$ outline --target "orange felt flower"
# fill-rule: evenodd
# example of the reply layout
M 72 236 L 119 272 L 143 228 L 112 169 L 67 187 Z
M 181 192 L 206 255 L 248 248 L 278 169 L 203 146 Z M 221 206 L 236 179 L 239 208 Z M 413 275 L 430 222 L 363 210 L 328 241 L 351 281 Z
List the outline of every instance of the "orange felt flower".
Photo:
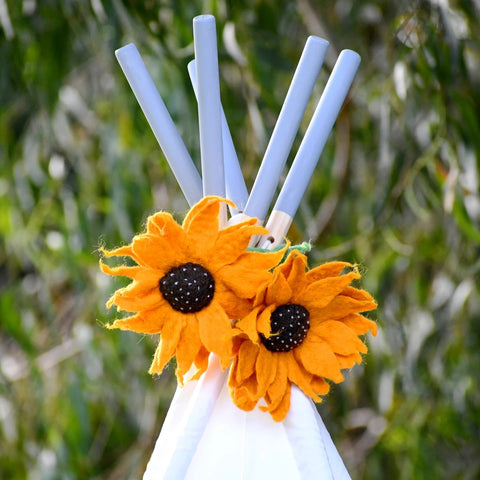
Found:
M 108 308 L 115 304 L 118 311 L 135 312 L 132 316 L 117 320 L 109 327 L 149 334 L 160 334 L 160 340 L 149 373 L 160 373 L 171 358 L 176 355 L 177 364 L 176 375 L 182 385 L 184 376 L 194 363 L 197 368 L 194 378 L 198 378 L 207 368 L 209 352 L 217 353 L 224 369 L 230 363 L 232 356 L 232 328 L 230 319 L 237 319 L 249 313 L 256 291 L 271 278 L 270 270 L 280 261 L 284 252 L 266 253 L 246 252 L 251 236 L 267 233 L 265 229 L 255 225 L 256 219 L 251 219 L 219 230 L 219 214 L 221 202 L 231 203 L 216 197 L 206 197 L 192 207 L 181 226 L 165 211 L 148 217 L 146 232 L 134 237 L 131 244 L 109 251 L 103 250 L 104 256 L 130 256 L 138 265 L 111 267 L 100 261 L 101 270 L 107 274 L 125 276 L 133 279 L 129 285 L 116 291 L 107 303 Z
M 326 379 L 339 383 L 343 380 L 342 370 L 362 361 L 360 353 L 366 353 L 368 347 L 357 337 L 369 331 L 376 335 L 376 324 L 359 314 L 377 307 L 369 293 L 350 286 L 351 281 L 360 277 L 358 270 L 346 262 L 330 262 L 308 271 L 305 255 L 293 251 L 284 263 L 275 269 L 272 280 L 258 292 L 251 312 L 236 324 L 236 334 L 234 340 L 235 357 L 229 375 L 230 393 L 235 404 L 245 410 L 252 410 L 262 397 L 267 404 L 262 409 L 269 412 L 276 421 L 281 421 L 289 411 L 291 383 L 295 384 L 307 395 L 317 401 L 321 401 L 320 395 L 326 394 L 330 388 Z M 344 269 L 351 269 L 348 273 L 340 274 Z

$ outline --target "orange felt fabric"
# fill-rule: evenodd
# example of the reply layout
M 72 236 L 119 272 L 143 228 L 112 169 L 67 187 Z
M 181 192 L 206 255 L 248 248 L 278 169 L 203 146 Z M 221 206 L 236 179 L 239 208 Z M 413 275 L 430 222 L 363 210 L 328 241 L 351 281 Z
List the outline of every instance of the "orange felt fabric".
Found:
M 222 369 L 231 364 L 228 383 L 232 400 L 240 408 L 251 411 L 262 397 L 266 403 L 264 409 L 277 421 L 283 420 L 289 409 L 291 385 L 295 384 L 307 395 L 318 402 L 330 389 L 328 381 L 341 382 L 343 378 L 342 370 L 360 362 L 368 347 L 357 337 L 369 331 L 376 335 L 376 324 L 360 313 L 376 308 L 376 303 L 368 293 L 350 285 L 361 276 L 355 266 L 345 262 L 330 262 L 309 270 L 306 255 L 294 249 L 280 265 L 289 245 L 275 252 L 247 251 L 252 236 L 265 234 L 266 230 L 253 219 L 219 229 L 219 213 L 223 203 L 232 204 L 217 197 L 206 197 L 191 208 L 181 226 L 167 212 L 159 212 L 148 218 L 146 232 L 135 236 L 130 244 L 109 251 L 102 248 L 103 257 L 130 257 L 137 264 L 133 266 L 121 265 L 113 267 L 100 260 L 100 268 L 106 274 L 131 278 L 130 284 L 117 290 L 106 303 L 108 307 L 116 306 L 117 310 L 131 312 L 130 316 L 116 320 L 108 327 L 148 334 L 160 334 L 160 339 L 149 372 L 160 373 L 173 356 L 177 358 L 176 374 L 180 385 L 193 365 L 198 369 L 191 378 L 198 379 L 207 368 L 210 351 L 219 355 Z M 190 313 L 178 311 L 172 297 L 159 288 L 160 282 L 168 272 L 186 264 L 198 264 L 211 275 L 213 294 L 206 303 Z M 266 338 L 284 334 L 279 331 L 272 332 L 271 315 L 278 307 L 290 304 L 298 305 L 308 312 L 305 335 L 299 338 L 299 345 L 284 351 L 271 351 L 262 343 Z
M 104 257 L 131 257 L 137 265 L 112 267 L 101 261 L 99 266 L 105 274 L 128 277 L 133 280 L 129 285 L 116 291 L 107 302 L 107 306 L 134 313 L 129 318 L 116 320 L 109 328 L 127 329 L 141 333 L 160 333 L 160 341 L 149 372 L 160 373 L 166 364 L 173 356 L 177 357 L 177 379 L 182 383 L 184 374 L 194 365 L 198 368 L 196 378 L 205 371 L 208 364 L 208 353 L 213 352 L 219 356 L 223 369 L 229 365 L 233 356 L 232 345 L 233 330 L 230 318 L 237 319 L 245 315 L 250 311 L 257 292 L 272 276 L 271 271 L 282 258 L 283 251 L 267 253 L 246 251 L 251 236 L 267 232 L 262 228 L 254 225 L 256 220 L 252 219 L 219 230 L 219 214 L 222 203 L 232 203 L 217 197 L 205 197 L 190 209 L 181 227 L 167 212 L 160 212 L 148 217 L 146 232 L 135 236 L 131 244 L 111 250 L 102 250 Z M 189 263 L 198 264 L 209 272 L 214 281 L 214 295 L 199 311 L 184 313 L 174 309 L 160 291 L 159 282 L 171 269 Z
M 344 380 L 342 369 L 349 368 L 361 361 L 361 353 L 366 353 L 367 348 L 357 335 L 368 332 L 377 333 L 375 324 L 358 313 L 376 308 L 376 304 L 368 293 L 351 286 L 352 282 L 360 277 L 358 270 L 350 264 L 343 262 L 331 262 L 308 271 L 306 256 L 297 251 L 292 251 L 284 263 L 276 267 L 269 283 L 264 285 L 256 294 L 252 309 L 247 316 L 235 325 L 235 341 L 240 344 L 230 375 L 229 386 L 234 403 L 243 409 L 243 398 L 258 401 L 263 398 L 267 405 L 263 409 L 269 412 L 276 421 L 284 419 L 289 407 L 291 383 L 296 385 L 317 402 L 322 399 L 318 396 L 327 394 L 330 388 L 325 379 L 338 383 Z M 290 351 L 270 352 L 260 340 L 260 333 L 268 337 L 271 333 L 270 320 L 272 312 L 279 306 L 291 303 L 303 306 L 309 313 L 309 328 L 302 343 Z M 250 366 L 248 378 L 238 372 L 238 367 L 246 362 Z M 250 374 L 254 358 L 256 358 L 254 374 Z M 249 400 L 248 409 L 253 408 Z M 273 358 L 276 363 L 272 369 Z

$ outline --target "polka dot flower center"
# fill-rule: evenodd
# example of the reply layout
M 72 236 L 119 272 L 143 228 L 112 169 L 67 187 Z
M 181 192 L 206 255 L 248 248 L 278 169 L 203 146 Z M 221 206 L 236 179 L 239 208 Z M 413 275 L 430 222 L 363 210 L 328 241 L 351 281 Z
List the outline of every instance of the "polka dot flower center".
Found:
M 215 282 L 213 277 L 210 272 L 201 265 L 190 262 L 173 268 L 166 273 L 159 283 L 160 292 L 172 308 L 183 313 L 192 313 L 197 312 L 209 305 L 213 298 L 215 287 Z
M 269 351 L 276 352 L 287 352 L 301 345 L 307 335 L 308 330 L 310 326 L 308 310 L 302 306 L 297 304 L 286 304 L 280 306 L 273 311 L 270 318 L 271 324 L 271 334 L 273 335 L 268 338 L 260 334 L 262 343 Z

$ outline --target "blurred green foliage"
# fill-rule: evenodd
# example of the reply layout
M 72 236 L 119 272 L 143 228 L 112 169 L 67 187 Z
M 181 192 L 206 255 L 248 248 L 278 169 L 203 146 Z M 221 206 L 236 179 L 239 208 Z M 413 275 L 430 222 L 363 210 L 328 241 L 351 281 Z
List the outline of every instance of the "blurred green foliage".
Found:
M 218 23 L 222 100 L 247 182 L 251 186 L 307 35 L 315 34 L 330 40 L 330 52 L 300 135 L 300 140 L 339 50 L 352 47 L 364 58 L 353 89 L 339 117 L 290 234 L 292 240 L 313 240 L 312 261 L 339 259 L 360 262 L 364 271 L 363 285 L 378 299 L 379 336 L 368 340 L 370 350 L 364 366 L 354 368 L 318 407 L 354 479 L 472 479 L 480 477 L 480 297 L 479 293 L 480 249 L 479 147 L 480 142 L 480 6 L 473 0 L 390 2 L 385 0 L 320 2 L 310 0 L 184 1 L 66 0 L 0 0 L 0 8 L 0 300 L 0 479 L 140 479 L 176 385 L 171 369 L 155 380 L 146 373 L 157 340 L 124 332 L 107 332 L 102 326 L 114 317 L 103 305 L 118 284 L 98 272 L 96 249 L 102 244 L 112 247 L 129 241 L 153 211 L 164 208 L 182 215 L 187 206 L 114 57 L 114 50 L 132 41 L 138 46 L 191 154 L 199 160 L 196 108 L 185 67 L 193 54 L 191 21 L 199 13 L 214 13 Z

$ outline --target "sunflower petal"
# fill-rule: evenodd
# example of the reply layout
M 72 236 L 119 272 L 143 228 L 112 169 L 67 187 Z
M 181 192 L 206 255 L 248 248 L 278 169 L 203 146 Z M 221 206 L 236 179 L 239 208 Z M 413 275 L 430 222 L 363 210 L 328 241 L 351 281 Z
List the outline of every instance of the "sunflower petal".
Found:
M 313 400 L 317 400 L 317 395 L 312 388 L 311 384 L 313 377 L 313 375 L 305 370 L 298 362 L 295 357 L 293 353 L 288 357 L 288 379 L 294 384 L 302 390 L 306 395 L 310 396 Z
M 258 386 L 256 379 L 254 375 L 252 375 L 239 386 L 235 388 L 231 379 L 229 379 L 229 389 L 231 397 L 236 406 L 242 409 L 247 411 L 251 411 L 255 406 L 259 398 L 256 393 Z
M 288 373 L 287 366 L 287 360 L 289 352 L 285 352 L 283 353 L 277 353 L 277 369 L 275 379 L 268 388 L 265 397 L 267 404 L 266 410 L 271 411 L 275 410 L 280 404 L 289 386 L 287 374 Z
M 319 280 L 330 277 L 335 277 L 339 275 L 344 269 L 349 267 L 353 267 L 353 265 L 349 263 L 345 262 L 336 261 L 334 262 L 329 262 L 319 266 L 307 272 L 306 276 L 309 283 L 312 283 Z
M 221 274 L 221 280 L 234 294 L 243 299 L 253 299 L 259 288 L 269 280 L 270 274 L 266 271 L 255 271 L 250 268 L 237 265 L 230 266 L 225 266 L 217 272 L 217 275 Z
M 215 289 L 215 298 L 222 306 L 229 318 L 234 319 L 244 318 L 251 311 L 252 305 L 252 301 L 248 299 L 238 297 L 227 287 L 221 282 L 217 282 Z
M 236 323 L 235 327 L 240 330 L 247 335 L 252 342 L 257 343 L 259 342 L 259 339 L 257 329 L 257 320 L 258 314 L 261 310 L 261 307 L 256 307 L 247 315 L 241 320 Z
M 128 266 L 122 265 L 115 267 L 111 267 L 100 260 L 99 265 L 102 272 L 114 276 L 124 276 L 133 279 L 139 274 L 144 267 L 132 266 Z
M 215 254 L 214 259 L 215 265 L 219 268 L 224 265 L 232 264 L 237 258 L 245 252 L 251 240 L 252 236 L 265 234 L 266 230 L 263 227 L 250 224 L 251 220 L 255 221 L 257 219 L 252 219 L 246 224 L 237 224 L 220 231 L 215 246 Z M 213 268 L 213 272 L 215 272 L 216 268 Z
M 171 237 L 174 242 L 184 239 L 184 232 L 182 228 L 175 220 L 171 214 L 167 212 L 158 212 L 149 216 L 147 220 L 147 234 L 151 234 L 162 237 L 165 236 Z
M 103 248 L 100 249 L 101 253 L 106 257 L 111 257 L 118 256 L 129 257 L 133 259 L 137 264 L 141 265 L 141 261 L 133 250 L 131 243 L 130 245 L 126 245 L 109 251 Z
M 339 365 L 342 370 L 344 369 L 348 369 L 352 367 L 357 363 L 361 363 L 362 359 L 361 355 L 357 352 L 349 355 L 336 355 Z
M 322 309 L 318 309 L 314 307 L 311 310 L 309 309 L 311 316 L 315 316 L 327 320 L 341 320 L 351 314 L 371 310 L 376 308 L 376 303 L 371 299 L 358 299 L 354 298 L 350 295 L 345 295 L 344 292 L 333 299 L 327 306 Z
M 185 232 L 190 233 L 191 228 L 195 229 L 197 228 L 195 224 L 199 219 L 196 217 L 200 216 L 200 221 L 202 216 L 206 214 L 207 218 L 209 216 L 213 226 L 217 225 L 217 232 L 218 230 L 218 211 L 221 202 L 234 206 L 232 202 L 222 198 L 213 196 L 208 196 L 203 198 L 189 210 L 184 219 L 182 227 Z M 214 213 L 216 210 L 216 216 Z
M 101 246 L 100 251 L 104 256 L 108 257 L 119 256 L 126 256 L 133 257 L 134 255 L 131 245 L 125 245 L 112 250 L 108 250 L 102 247 Z
M 307 266 L 307 257 L 295 250 L 290 253 L 289 257 L 292 257 L 291 269 L 288 273 L 287 279 L 289 284 L 298 288 L 302 288 L 304 283 L 305 275 L 305 270 Z
M 203 373 L 207 370 L 210 352 L 202 346 L 196 356 L 194 360 L 195 365 L 198 369 L 196 373 L 191 377 L 191 380 L 198 380 Z
M 259 347 L 247 340 L 242 343 L 239 350 L 234 363 L 232 366 L 232 375 L 238 385 L 245 381 L 254 374 L 259 351 Z
M 351 272 L 341 276 L 322 279 L 308 285 L 308 287 L 301 291 L 296 295 L 294 293 L 294 301 L 304 305 L 308 310 L 310 304 L 317 308 L 321 308 L 326 306 L 350 284 L 352 280 L 359 278 L 361 276 L 356 272 Z
M 129 295 L 128 290 L 124 288 L 116 291 L 107 303 L 108 308 L 114 304 L 117 306 L 117 310 L 123 310 L 133 312 L 137 312 L 154 309 L 159 309 L 167 305 L 166 301 L 161 294 L 158 288 L 152 289 L 142 294 L 133 295 Z
M 330 388 L 330 385 L 326 382 L 324 378 L 320 377 L 314 376 L 311 383 L 313 391 L 318 395 L 325 395 L 329 392 Z M 316 401 L 319 402 L 322 400 L 317 397 Z
M 249 226 L 259 226 L 258 223 L 258 219 L 254 217 L 250 217 L 238 223 L 233 223 L 228 225 L 221 230 L 221 232 L 228 234 L 236 231 L 240 228 L 243 228 Z M 260 227 L 263 228 L 265 227 Z
M 153 291 L 158 290 L 158 274 L 149 276 L 147 273 L 141 281 L 133 281 L 123 289 L 123 295 L 131 297 L 138 295 L 144 295 Z
M 127 318 L 119 319 L 115 320 L 113 324 L 107 326 L 108 329 L 116 329 L 127 330 L 139 333 L 148 334 L 155 334 L 160 333 L 164 325 L 165 317 L 161 315 L 160 316 L 156 310 L 153 311 L 141 312 Z
M 284 275 L 280 271 L 280 269 L 276 269 L 274 273 L 274 277 L 267 289 L 266 294 L 265 302 L 268 304 L 276 304 L 277 306 L 285 304 L 289 302 L 292 296 L 292 290 Z
M 277 357 L 273 353 L 262 347 L 260 347 L 256 362 L 255 368 L 258 385 L 258 393 L 259 398 L 263 397 L 274 380 L 277 373 Z
M 265 298 L 267 286 L 267 282 L 265 282 L 265 283 L 262 287 L 258 289 L 254 299 L 253 301 L 253 305 L 256 306 L 261 305 L 265 303 Z
M 258 270 L 270 270 L 277 266 L 282 259 L 285 253 L 288 248 L 288 244 L 285 247 L 277 251 L 269 252 L 262 252 L 248 251 L 242 254 L 238 259 L 236 263 L 244 267 L 250 268 L 254 268 Z
M 288 412 L 290 407 L 291 391 L 291 385 L 288 381 L 286 387 L 285 392 L 280 402 L 275 409 L 270 410 L 270 413 L 273 419 L 278 422 L 283 421 L 286 416 Z
M 339 366 L 337 359 L 329 345 L 324 342 L 315 342 L 310 340 L 308 341 L 304 341 L 299 347 L 294 350 L 295 357 L 307 371 L 316 376 L 327 378 L 337 383 L 341 382 L 344 379 Z
M 217 354 L 220 358 L 221 368 L 226 368 L 230 362 L 232 354 L 232 328 L 230 320 L 219 303 L 213 300 L 208 307 L 195 314 L 198 320 L 200 338 L 206 349 Z
M 184 376 L 189 370 L 193 364 L 202 346 L 201 339 L 200 341 L 198 322 L 195 315 L 188 315 L 186 318 L 185 326 L 182 331 L 181 334 L 176 351 L 177 366 L 176 373 L 180 385 L 183 385 L 183 380 Z
M 138 263 L 144 266 L 153 268 L 158 270 L 164 274 L 171 268 L 185 262 L 186 258 L 183 250 L 179 249 L 171 240 L 166 237 L 161 237 L 150 234 L 145 234 L 134 237 L 132 244 L 132 248 L 138 259 Z
M 158 271 L 156 270 L 145 267 L 133 266 L 126 266 L 122 265 L 117 267 L 111 267 L 100 261 L 100 269 L 105 273 L 114 276 L 125 276 L 135 280 L 127 286 L 121 289 L 122 293 L 128 296 L 133 296 L 138 294 L 142 295 L 153 289 L 158 287 L 159 280 L 160 276 Z
M 219 231 L 219 220 L 220 202 L 227 203 L 226 200 L 215 197 L 205 197 L 193 207 L 186 216 L 183 224 L 183 228 L 187 235 L 188 239 L 188 249 L 190 253 L 196 255 L 200 258 L 207 257 L 212 254 Z
M 154 358 L 149 370 L 149 374 L 160 374 L 165 366 L 171 359 L 174 355 L 178 344 L 183 326 L 184 320 L 180 314 L 170 317 L 162 330 L 160 341 L 154 355 Z
M 183 252 L 186 248 L 187 236 L 183 229 L 174 219 L 170 213 L 161 212 L 148 217 L 147 232 L 157 236 L 165 238 L 169 243 L 172 246 L 170 255 Z
M 333 352 L 342 355 L 350 355 L 356 352 L 367 353 L 367 348 L 361 340 L 357 336 L 354 331 L 340 321 L 336 321 L 328 320 L 312 327 L 310 335 L 315 336 L 327 343 L 329 345 Z
M 359 289 L 350 286 L 345 288 L 345 289 L 342 293 L 342 295 L 348 296 L 356 300 L 363 302 L 368 302 L 372 304 L 373 305 L 371 309 L 373 309 L 377 306 L 374 300 L 370 294 L 367 291 Z
M 301 255 L 302 255 L 299 251 L 295 250 L 292 250 L 288 255 L 286 259 L 277 267 L 275 271 L 277 272 L 277 271 L 282 274 L 283 274 L 287 280 L 293 267 L 293 263 L 296 256 Z
M 350 328 L 358 335 L 362 335 L 370 331 L 374 337 L 377 332 L 377 327 L 376 323 L 366 318 L 360 314 L 356 313 L 349 315 L 341 320 L 344 324 Z
M 272 312 L 276 309 L 276 305 L 270 305 L 264 309 L 258 317 L 256 327 L 257 331 L 267 337 L 267 338 L 271 336 L 271 316 Z
M 241 255 L 234 264 L 225 266 L 218 270 L 217 275 L 225 284 L 230 289 L 238 296 L 242 298 L 254 298 L 258 292 L 271 278 L 271 274 L 269 270 L 276 266 L 283 256 L 282 251 L 270 253 L 248 252 Z

